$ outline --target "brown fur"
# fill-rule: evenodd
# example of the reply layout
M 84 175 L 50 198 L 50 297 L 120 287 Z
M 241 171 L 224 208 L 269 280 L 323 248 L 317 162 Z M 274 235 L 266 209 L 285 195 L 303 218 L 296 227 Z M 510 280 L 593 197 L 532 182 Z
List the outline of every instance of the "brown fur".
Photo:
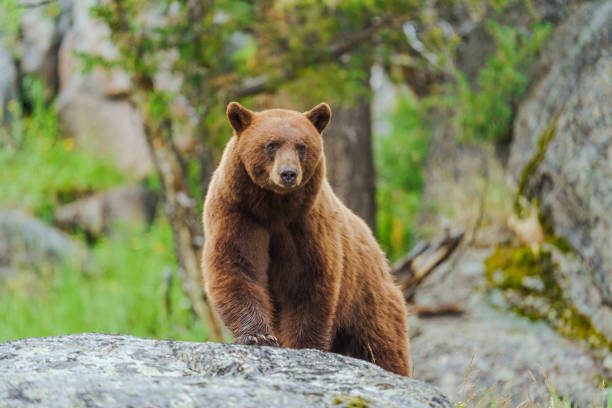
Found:
M 204 213 L 205 245 L 203 255 L 203 268 L 209 297 L 225 323 L 232 332 L 237 343 L 273 345 L 294 348 L 312 348 L 339 353 L 371 361 L 388 370 L 407 376 L 411 374 L 405 303 L 392 279 L 388 262 L 367 225 L 336 197 L 326 179 L 321 132 L 330 120 L 331 112 L 327 104 L 321 104 L 305 113 L 276 109 L 254 113 L 235 103 L 228 105 L 228 117 L 234 129 L 234 136 L 227 144 L 220 164 L 213 176 L 206 198 Z M 298 173 L 295 184 L 285 188 L 278 173 L 284 166 L 294 166 Z M 272 141 L 279 145 L 267 145 Z

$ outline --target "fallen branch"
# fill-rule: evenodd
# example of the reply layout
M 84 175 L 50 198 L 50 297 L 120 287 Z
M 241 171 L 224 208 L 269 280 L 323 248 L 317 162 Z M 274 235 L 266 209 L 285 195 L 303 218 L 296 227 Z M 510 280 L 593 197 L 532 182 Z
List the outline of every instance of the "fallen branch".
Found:
M 451 234 L 447 232 L 446 236 L 437 242 L 432 244 L 426 243 L 418 243 L 411 252 L 395 264 L 392 269 L 392 273 L 396 278 L 407 301 L 411 301 L 414 296 L 416 289 L 429 274 L 450 257 L 460 244 L 464 236 L 464 231 Z
M 415 314 L 421 317 L 427 318 L 428 317 L 458 316 L 464 313 L 464 308 L 459 305 L 455 304 L 442 304 L 440 305 L 432 306 L 416 305 L 410 308 L 409 311 L 410 314 Z

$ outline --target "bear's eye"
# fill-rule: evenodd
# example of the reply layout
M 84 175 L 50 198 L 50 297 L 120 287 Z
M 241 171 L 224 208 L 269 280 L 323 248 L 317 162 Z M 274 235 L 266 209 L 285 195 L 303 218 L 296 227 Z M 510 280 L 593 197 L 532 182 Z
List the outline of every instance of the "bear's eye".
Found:
M 266 144 L 265 149 L 266 153 L 270 159 L 273 159 L 275 154 L 279 147 L 279 143 L 277 142 L 271 141 Z
M 306 154 L 307 148 L 305 144 L 299 144 L 298 146 L 297 144 L 297 149 L 300 159 L 303 160 Z

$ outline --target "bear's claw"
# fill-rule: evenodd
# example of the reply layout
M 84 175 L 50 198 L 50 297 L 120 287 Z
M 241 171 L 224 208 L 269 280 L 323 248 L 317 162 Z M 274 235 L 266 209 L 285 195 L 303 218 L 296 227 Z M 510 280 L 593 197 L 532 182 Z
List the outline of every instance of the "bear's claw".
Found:
M 234 343 L 238 344 L 249 345 L 254 345 L 267 346 L 280 347 L 278 340 L 275 336 L 268 334 L 257 334 L 255 335 L 246 335 L 240 336 L 235 339 Z

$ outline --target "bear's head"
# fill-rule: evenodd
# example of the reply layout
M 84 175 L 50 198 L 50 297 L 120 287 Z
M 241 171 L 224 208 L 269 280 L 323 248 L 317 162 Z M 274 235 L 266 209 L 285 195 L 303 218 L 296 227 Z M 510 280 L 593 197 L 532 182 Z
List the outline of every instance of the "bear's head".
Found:
M 236 143 L 240 159 L 252 181 L 260 187 L 280 194 L 284 194 L 295 190 L 306 184 L 315 172 L 322 159 L 323 152 L 322 133 L 332 117 L 329 104 L 323 103 L 304 113 L 281 109 L 272 109 L 259 112 L 250 111 L 236 102 L 231 102 L 227 109 L 227 116 L 237 138 Z

